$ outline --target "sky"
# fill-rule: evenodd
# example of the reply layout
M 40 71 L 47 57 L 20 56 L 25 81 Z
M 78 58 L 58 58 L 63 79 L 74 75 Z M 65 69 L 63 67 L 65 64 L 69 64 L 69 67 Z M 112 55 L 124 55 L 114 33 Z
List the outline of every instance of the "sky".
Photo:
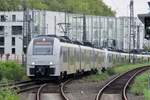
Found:
M 110 7 L 113 8 L 111 9 L 116 11 L 116 16 L 129 16 L 130 13 L 129 8 L 130 0 L 103 0 L 105 3 L 106 4 Z M 134 0 L 134 15 L 137 16 L 137 14 L 141 14 L 150 12 L 149 6 L 148 6 L 147 2 L 149 1 L 150 3 L 150 0 Z

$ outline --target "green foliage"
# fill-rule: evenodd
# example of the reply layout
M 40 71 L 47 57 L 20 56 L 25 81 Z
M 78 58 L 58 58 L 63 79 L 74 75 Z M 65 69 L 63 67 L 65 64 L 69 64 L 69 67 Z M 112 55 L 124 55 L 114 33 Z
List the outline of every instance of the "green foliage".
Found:
M 150 90 L 146 89 L 144 91 L 144 100 L 150 100 Z
M 117 74 L 127 72 L 129 70 L 131 70 L 135 68 L 143 66 L 150 65 L 150 63 L 145 63 L 141 64 L 127 64 L 115 66 L 111 68 L 108 68 L 104 73 L 100 72 L 94 75 L 86 76 L 88 77 L 83 78 L 83 80 L 88 81 L 97 82 L 98 81 L 102 81 L 107 79 L 111 76 Z M 141 88 L 145 86 L 145 84 L 148 84 L 143 82 L 145 81 L 142 81 L 144 86 L 138 87 Z M 135 89 L 133 90 L 138 92 L 140 90 Z
M 108 68 L 107 71 L 108 75 L 111 75 L 109 76 L 116 74 L 116 73 L 113 68 Z
M 1 11 L 14 10 L 18 10 L 22 8 L 23 8 L 22 4 L 26 4 L 28 8 L 33 9 L 47 10 L 58 11 L 66 11 L 72 13 L 79 13 L 93 15 L 111 16 L 115 16 L 115 12 L 111 10 L 112 9 L 108 7 L 108 6 L 104 4 L 103 0 L 25 0 L 26 2 L 26 3 L 21 0 L 0 0 L 0 5 L 1 3 L 0 9 Z
M 8 10 L 9 11 L 14 10 L 18 10 L 20 6 L 21 2 L 21 0 L 0 0 L 0 5 L 1 3 L 0 10 L 4 11 L 2 10 L 7 11 Z
M 128 71 L 129 70 L 133 70 L 131 69 L 137 68 L 143 66 L 150 65 L 150 63 L 141 63 L 137 64 L 128 64 L 120 65 L 112 67 L 112 69 L 110 70 L 114 71 L 112 72 L 117 74 L 118 73 L 123 73 Z
M 27 6 L 31 9 L 40 9 L 40 10 L 44 9 L 48 9 L 48 5 L 45 4 L 41 1 L 43 0 L 27 0 Z
M 146 73 L 145 73 L 135 78 L 134 82 L 135 83 L 131 85 L 131 92 L 137 95 L 142 95 L 144 91 L 148 86 L 148 74 L 149 76 L 148 72 Z M 141 83 L 142 83 L 142 84 L 141 85 Z
M 60 3 L 62 9 L 59 10 L 63 11 L 67 11 L 71 13 L 81 13 L 88 14 L 97 15 L 110 16 L 114 16 L 115 14 L 115 12 L 111 10 L 112 9 L 107 6 L 107 4 L 106 6 L 102 0 L 61 0 L 63 1 L 59 0 L 53 0 L 51 1 L 56 1 Z M 50 1 L 52 0 L 48 0 L 46 1 Z
M 150 100 L 150 90 L 148 90 L 148 80 L 150 71 L 148 71 L 135 78 L 134 82 L 130 87 L 130 92 L 137 95 L 144 95 L 144 100 Z
M 96 73 L 98 74 L 88 76 L 82 79 L 84 80 L 90 82 L 88 81 L 92 82 L 96 82 L 105 80 L 109 77 L 107 72 L 103 73 Z
M 15 91 L 10 89 L 5 88 L 1 88 L 0 91 L 0 100 L 20 100 L 20 99 L 17 95 Z
M 0 62 L 0 80 L 5 79 L 17 81 L 22 79 L 25 75 L 25 72 L 22 66 L 16 63 L 11 61 L 6 61 L 8 62 Z

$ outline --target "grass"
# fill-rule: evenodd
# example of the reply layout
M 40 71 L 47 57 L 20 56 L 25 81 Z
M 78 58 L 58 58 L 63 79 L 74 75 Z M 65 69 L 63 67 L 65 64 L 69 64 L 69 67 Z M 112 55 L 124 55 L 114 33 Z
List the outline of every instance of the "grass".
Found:
M 130 86 L 130 92 L 136 95 L 144 95 L 144 100 L 150 100 L 150 86 L 148 86 L 148 84 L 149 80 L 148 80 L 150 76 L 150 71 L 148 71 L 144 73 L 139 76 L 136 77 L 133 84 Z
M 10 61 L 2 62 L 1 60 L 0 65 L 0 83 L 7 83 L 11 82 L 18 81 L 22 80 L 26 78 L 25 72 L 25 68 L 23 67 L 21 67 L 23 66 L 12 61 Z M 20 100 L 18 95 L 17 95 L 16 91 L 13 90 L 5 87 L 6 88 L 1 87 L 0 90 L 0 100 Z
M 126 72 L 133 69 L 143 66 L 150 65 L 150 63 L 143 63 L 141 64 L 128 64 L 115 66 L 111 68 L 109 68 L 104 72 L 106 73 L 102 73 L 100 72 L 94 75 L 86 76 L 88 77 L 83 78 L 83 80 L 90 82 L 97 82 L 107 80 L 110 76 Z M 131 85 L 130 88 L 130 92 L 136 95 L 142 95 L 144 96 L 144 100 L 150 100 L 150 85 L 148 90 L 148 78 L 150 75 L 150 71 L 148 71 L 135 78 L 134 82 L 135 83 Z
M 134 85 L 133 83 L 130 87 L 130 92 L 133 93 L 137 95 L 143 95 L 145 89 L 146 90 L 148 87 L 148 82 L 149 72 L 146 72 L 142 74 L 141 75 L 136 77 L 134 81 Z
M 103 73 L 99 73 L 85 77 L 86 78 L 83 78 L 84 81 L 91 82 L 97 82 L 102 81 L 108 78 L 109 76 L 107 72 Z
M 13 90 L 6 88 L 1 88 L 0 91 L 0 100 L 20 100 L 20 99 L 16 92 Z
M 10 81 L 10 80 L 15 81 L 19 81 L 23 79 L 23 77 L 24 79 L 26 75 L 25 74 L 25 68 L 21 66 L 23 65 L 21 65 L 11 61 L 8 61 L 4 62 L 0 62 L 0 81 L 4 79 L 6 79 Z
M 141 64 L 128 64 L 115 66 L 109 69 L 110 70 L 115 74 L 127 72 L 128 71 L 142 66 L 150 65 L 150 63 L 143 63 Z
M 150 100 L 150 90 L 146 89 L 144 91 L 144 100 Z
M 96 73 L 98 74 L 88 76 L 82 79 L 89 82 L 94 82 L 103 81 L 109 78 L 110 76 L 122 73 L 126 72 L 135 68 L 143 66 L 150 65 L 150 63 L 145 63 L 141 64 L 128 64 L 115 66 L 111 68 L 108 68 L 104 73 L 100 72 Z

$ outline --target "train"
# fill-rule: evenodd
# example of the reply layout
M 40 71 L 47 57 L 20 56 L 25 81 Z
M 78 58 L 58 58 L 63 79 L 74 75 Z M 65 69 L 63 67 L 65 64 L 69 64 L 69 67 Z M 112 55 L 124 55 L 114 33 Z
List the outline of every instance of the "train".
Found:
M 26 65 L 27 71 L 27 76 L 31 78 L 32 79 L 61 79 L 66 77 L 70 75 L 76 75 L 87 72 L 94 72 L 94 73 L 101 70 L 104 70 L 115 65 L 120 64 L 128 63 L 130 58 L 134 59 L 134 62 L 149 62 L 150 60 L 150 56 L 148 55 L 125 53 L 121 52 L 109 51 L 106 49 L 101 49 L 94 47 L 91 43 L 87 42 L 82 43 L 78 41 L 71 41 L 68 37 L 64 36 L 46 35 L 40 35 L 33 38 L 32 39 L 29 44 L 27 51 L 27 67 Z

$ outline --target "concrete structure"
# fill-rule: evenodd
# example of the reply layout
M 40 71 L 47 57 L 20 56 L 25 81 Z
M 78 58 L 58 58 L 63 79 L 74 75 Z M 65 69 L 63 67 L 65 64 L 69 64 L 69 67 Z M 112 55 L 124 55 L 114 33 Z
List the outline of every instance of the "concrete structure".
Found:
M 95 16 L 88 16 L 87 14 L 86 19 L 86 28 L 87 40 L 91 42 L 99 47 L 112 48 L 127 51 L 129 50 L 129 44 L 131 43 L 131 49 L 133 49 L 133 40 L 130 43 L 129 39 L 130 35 L 130 18 L 128 17 L 117 17 L 119 18 L 113 17 Z M 72 29 L 68 31 L 68 36 L 73 39 L 78 39 L 76 40 L 82 41 L 83 27 L 83 15 L 72 14 L 68 14 L 69 18 L 68 24 L 69 22 L 70 24 L 70 29 Z M 144 34 L 143 33 L 144 28 L 141 22 L 136 18 L 135 19 L 135 31 L 134 29 L 135 37 L 135 47 L 134 49 L 143 49 Z
M 25 29 L 26 29 L 23 22 L 24 22 L 23 12 L 21 11 L 17 11 L 13 12 L 0 12 L 0 49 L 1 59 L 14 59 L 20 61 L 18 62 L 22 61 L 23 49 L 23 36 L 26 37 L 27 37 L 27 34 L 24 33 Z M 60 30 L 59 30 L 60 25 L 56 25 L 56 24 L 61 23 L 63 24 L 64 23 L 64 19 L 63 17 L 65 16 L 64 13 L 53 12 L 37 11 L 29 11 L 29 22 L 30 32 L 33 34 L 30 36 L 34 37 L 33 36 L 41 34 L 48 34 L 48 33 L 60 35 L 62 31 Z M 26 40 L 25 41 L 26 43 Z
M 128 17 L 123 17 L 115 18 L 117 17 L 112 17 L 94 16 L 86 15 L 86 30 L 87 40 L 99 47 L 105 47 L 117 49 L 124 50 L 128 51 L 129 47 L 129 42 L 130 18 Z M 67 14 L 62 12 L 42 11 L 32 10 L 34 11 L 29 11 L 29 16 L 28 20 L 30 29 L 31 36 L 34 37 L 35 35 L 44 34 L 48 34 L 65 35 L 69 36 L 72 39 L 82 41 L 83 31 L 83 15 L 77 14 Z M 23 41 L 23 36 L 26 37 L 26 34 L 23 35 L 24 32 L 26 28 L 25 27 L 23 23 L 24 19 L 22 11 L 17 11 L 13 12 L 0 12 L 0 54 L 9 54 L 14 56 L 15 58 L 20 59 L 22 58 L 23 50 L 23 45 L 22 39 Z M 144 29 L 141 23 L 135 18 L 136 25 L 135 28 L 136 28 L 135 33 L 136 48 L 141 49 L 143 49 L 143 43 L 144 39 L 143 30 Z M 136 27 L 140 25 L 140 28 Z M 139 34 L 137 30 L 138 30 L 139 28 Z
M 5 57 L 6 55 L 11 56 L 9 57 L 10 59 L 12 55 L 13 56 L 15 56 L 11 59 L 21 59 L 22 51 L 22 38 L 23 30 L 22 32 L 23 28 L 23 13 L 21 12 L 0 12 L 0 54 L 5 54 L 5 55 L 1 55 L 2 59 L 6 58 L 8 57 Z

